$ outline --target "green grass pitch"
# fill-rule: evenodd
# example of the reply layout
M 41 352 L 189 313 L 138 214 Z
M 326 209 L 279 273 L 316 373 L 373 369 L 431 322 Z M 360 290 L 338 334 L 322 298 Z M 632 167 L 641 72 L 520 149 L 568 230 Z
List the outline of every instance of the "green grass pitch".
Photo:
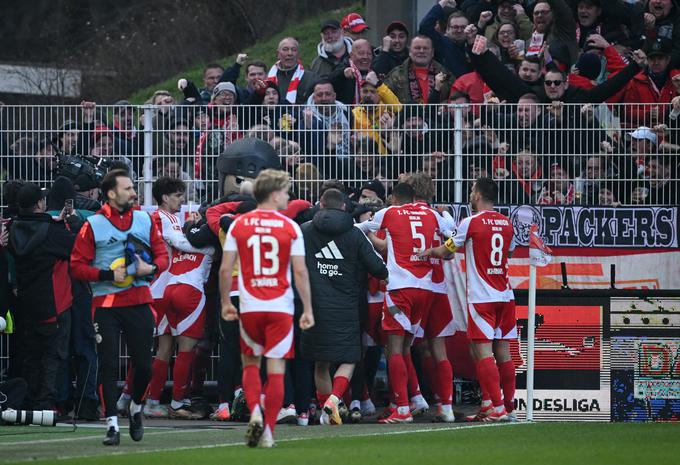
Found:
M 651 464 L 656 465 L 680 463 L 680 424 L 545 423 L 529 424 L 518 423 L 495 425 L 384 425 L 368 424 L 334 427 L 313 426 L 305 428 L 284 425 L 276 428 L 278 445 L 274 450 L 250 449 L 242 445 L 244 427 L 227 425 L 168 428 L 147 427 L 144 441 L 134 444 L 127 435 L 127 429 L 122 429 L 121 447 L 106 449 L 100 442 L 104 433 L 104 427 L 79 428 L 75 433 L 70 428 L 0 427 L 0 463 L 119 464 L 208 464 L 217 463 L 277 465 L 284 464 L 305 465 L 365 464 L 369 465 L 472 464 L 575 464 L 579 465 L 602 464 Z

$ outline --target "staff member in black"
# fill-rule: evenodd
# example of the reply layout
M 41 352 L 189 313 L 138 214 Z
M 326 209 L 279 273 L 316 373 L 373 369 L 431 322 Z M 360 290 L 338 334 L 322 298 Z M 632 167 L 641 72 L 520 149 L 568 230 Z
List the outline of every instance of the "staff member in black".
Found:
M 151 376 L 154 318 L 149 305 L 153 301 L 149 288 L 150 278 L 168 266 L 168 256 L 165 244 L 156 226 L 147 213 L 132 209 L 137 197 L 129 174 L 124 170 L 112 170 L 102 180 L 101 189 L 107 202 L 98 213 L 89 217 L 77 237 L 71 257 L 71 268 L 73 277 L 91 283 L 93 293 L 94 319 L 95 328 L 98 334 L 100 371 L 108 430 L 103 445 L 119 445 L 120 438 L 116 408 L 117 393 L 116 384 L 119 359 L 119 333 L 123 332 L 135 371 L 129 415 L 130 419 L 129 432 L 133 441 L 140 441 L 143 436 L 142 413 L 142 399 Z M 127 244 L 136 242 L 143 244 L 150 252 L 152 263 L 148 263 L 137 254 L 133 262 L 125 260 Z
M 302 226 L 312 294 L 312 303 L 315 314 L 315 327 L 302 333 L 301 344 L 302 357 L 315 362 L 315 381 L 319 402 L 323 404 L 322 423 L 342 424 L 338 411 L 338 404 L 344 393 L 353 374 L 356 363 L 360 362 L 362 357 L 360 314 L 361 299 L 366 300 L 367 272 L 379 279 L 387 279 L 388 269 L 363 232 L 353 226 L 352 216 L 346 211 L 344 195 L 338 190 L 333 188 L 325 191 L 320 200 L 321 209 L 314 215 L 313 219 Z M 336 367 L 332 382 L 329 370 Z

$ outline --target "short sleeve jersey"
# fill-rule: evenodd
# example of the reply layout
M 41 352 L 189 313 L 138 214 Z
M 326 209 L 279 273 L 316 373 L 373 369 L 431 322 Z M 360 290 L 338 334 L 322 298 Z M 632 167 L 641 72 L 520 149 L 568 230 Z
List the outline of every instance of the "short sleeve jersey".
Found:
M 183 232 L 178 219 L 174 214 L 158 209 L 151 216 L 166 243 L 170 260 L 169 268 L 163 271 L 154 282 L 151 287 L 153 297 L 157 299 L 162 297 L 166 286 L 176 284 L 187 284 L 203 292 L 205 283 L 209 276 L 214 250 L 210 248 L 200 249 L 194 248 L 188 241 Z M 173 247 L 172 243 L 179 243 L 184 250 Z
M 514 296 L 508 280 L 508 255 L 514 248 L 513 237 L 514 233 L 512 224 L 507 217 L 495 211 L 485 210 L 464 219 L 457 228 L 453 241 L 456 247 L 465 247 L 467 287 L 467 299 L 469 303 L 504 302 L 513 300 Z
M 225 239 L 224 250 L 237 252 L 240 265 L 238 280 L 240 299 L 240 313 L 253 312 L 265 312 L 294 313 L 293 296 L 291 285 L 290 256 L 305 256 L 304 242 L 301 230 L 297 224 L 285 216 L 275 211 L 257 209 L 239 217 L 231 224 Z
M 430 290 L 439 293 L 446 293 L 446 286 L 444 281 L 437 282 L 433 281 L 434 265 L 430 259 L 423 259 L 418 255 L 423 251 L 439 244 L 439 233 L 440 227 L 438 215 L 429 208 L 420 204 L 407 204 L 399 206 L 391 206 L 376 213 L 374 218 L 361 227 L 362 230 L 376 232 L 380 230 L 386 230 L 387 250 L 387 265 L 389 272 L 389 281 L 387 285 L 387 290 L 394 290 L 406 288 L 414 288 Z

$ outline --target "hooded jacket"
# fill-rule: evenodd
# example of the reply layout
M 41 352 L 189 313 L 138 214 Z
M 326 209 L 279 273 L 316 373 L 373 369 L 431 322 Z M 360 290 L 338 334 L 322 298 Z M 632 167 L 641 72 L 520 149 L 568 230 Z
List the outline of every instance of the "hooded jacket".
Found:
M 361 360 L 360 308 L 366 308 L 366 296 L 367 272 L 379 279 L 385 279 L 388 274 L 385 264 L 375 252 L 367 237 L 358 229 L 354 227 L 351 215 L 345 211 L 333 209 L 322 209 L 317 212 L 312 221 L 305 223 L 302 227 L 305 244 L 306 262 L 309 272 L 315 323 L 314 327 L 302 333 L 301 348 L 303 357 L 311 360 L 338 363 L 354 363 Z
M 62 222 L 56 222 L 48 213 L 22 213 L 13 222 L 10 229 L 9 246 L 10 252 L 14 257 L 16 266 L 17 294 L 19 308 L 25 318 L 34 323 L 44 323 L 55 322 L 57 316 L 72 306 L 71 281 L 68 261 L 76 236 L 76 232 L 69 231 Z
M 346 50 L 343 56 L 339 59 L 334 56 L 329 56 L 324 47 L 323 41 L 317 45 L 317 50 L 318 56 L 314 58 L 310 66 L 310 70 L 317 74 L 321 79 L 328 78 L 333 71 L 337 68 L 341 68 L 343 69 L 349 66 L 349 56 L 352 50 L 352 40 L 347 37 L 343 38 Z

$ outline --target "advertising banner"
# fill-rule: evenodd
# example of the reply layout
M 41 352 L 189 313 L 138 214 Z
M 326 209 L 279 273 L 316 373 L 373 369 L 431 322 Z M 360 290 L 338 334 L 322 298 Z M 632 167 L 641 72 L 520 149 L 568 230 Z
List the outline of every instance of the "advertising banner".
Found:
M 610 350 L 605 321 L 608 316 L 606 299 L 596 299 L 600 305 L 571 304 L 567 299 L 560 299 L 555 305 L 539 301 L 536 310 L 535 359 L 534 419 L 539 421 L 610 421 Z M 516 406 L 518 417 L 524 420 L 526 413 L 526 402 L 527 306 L 517 305 L 518 328 L 520 336 L 514 356 L 517 372 Z
M 611 378 L 612 421 L 680 421 L 680 299 L 650 297 L 644 300 L 621 298 L 613 298 L 611 305 Z

